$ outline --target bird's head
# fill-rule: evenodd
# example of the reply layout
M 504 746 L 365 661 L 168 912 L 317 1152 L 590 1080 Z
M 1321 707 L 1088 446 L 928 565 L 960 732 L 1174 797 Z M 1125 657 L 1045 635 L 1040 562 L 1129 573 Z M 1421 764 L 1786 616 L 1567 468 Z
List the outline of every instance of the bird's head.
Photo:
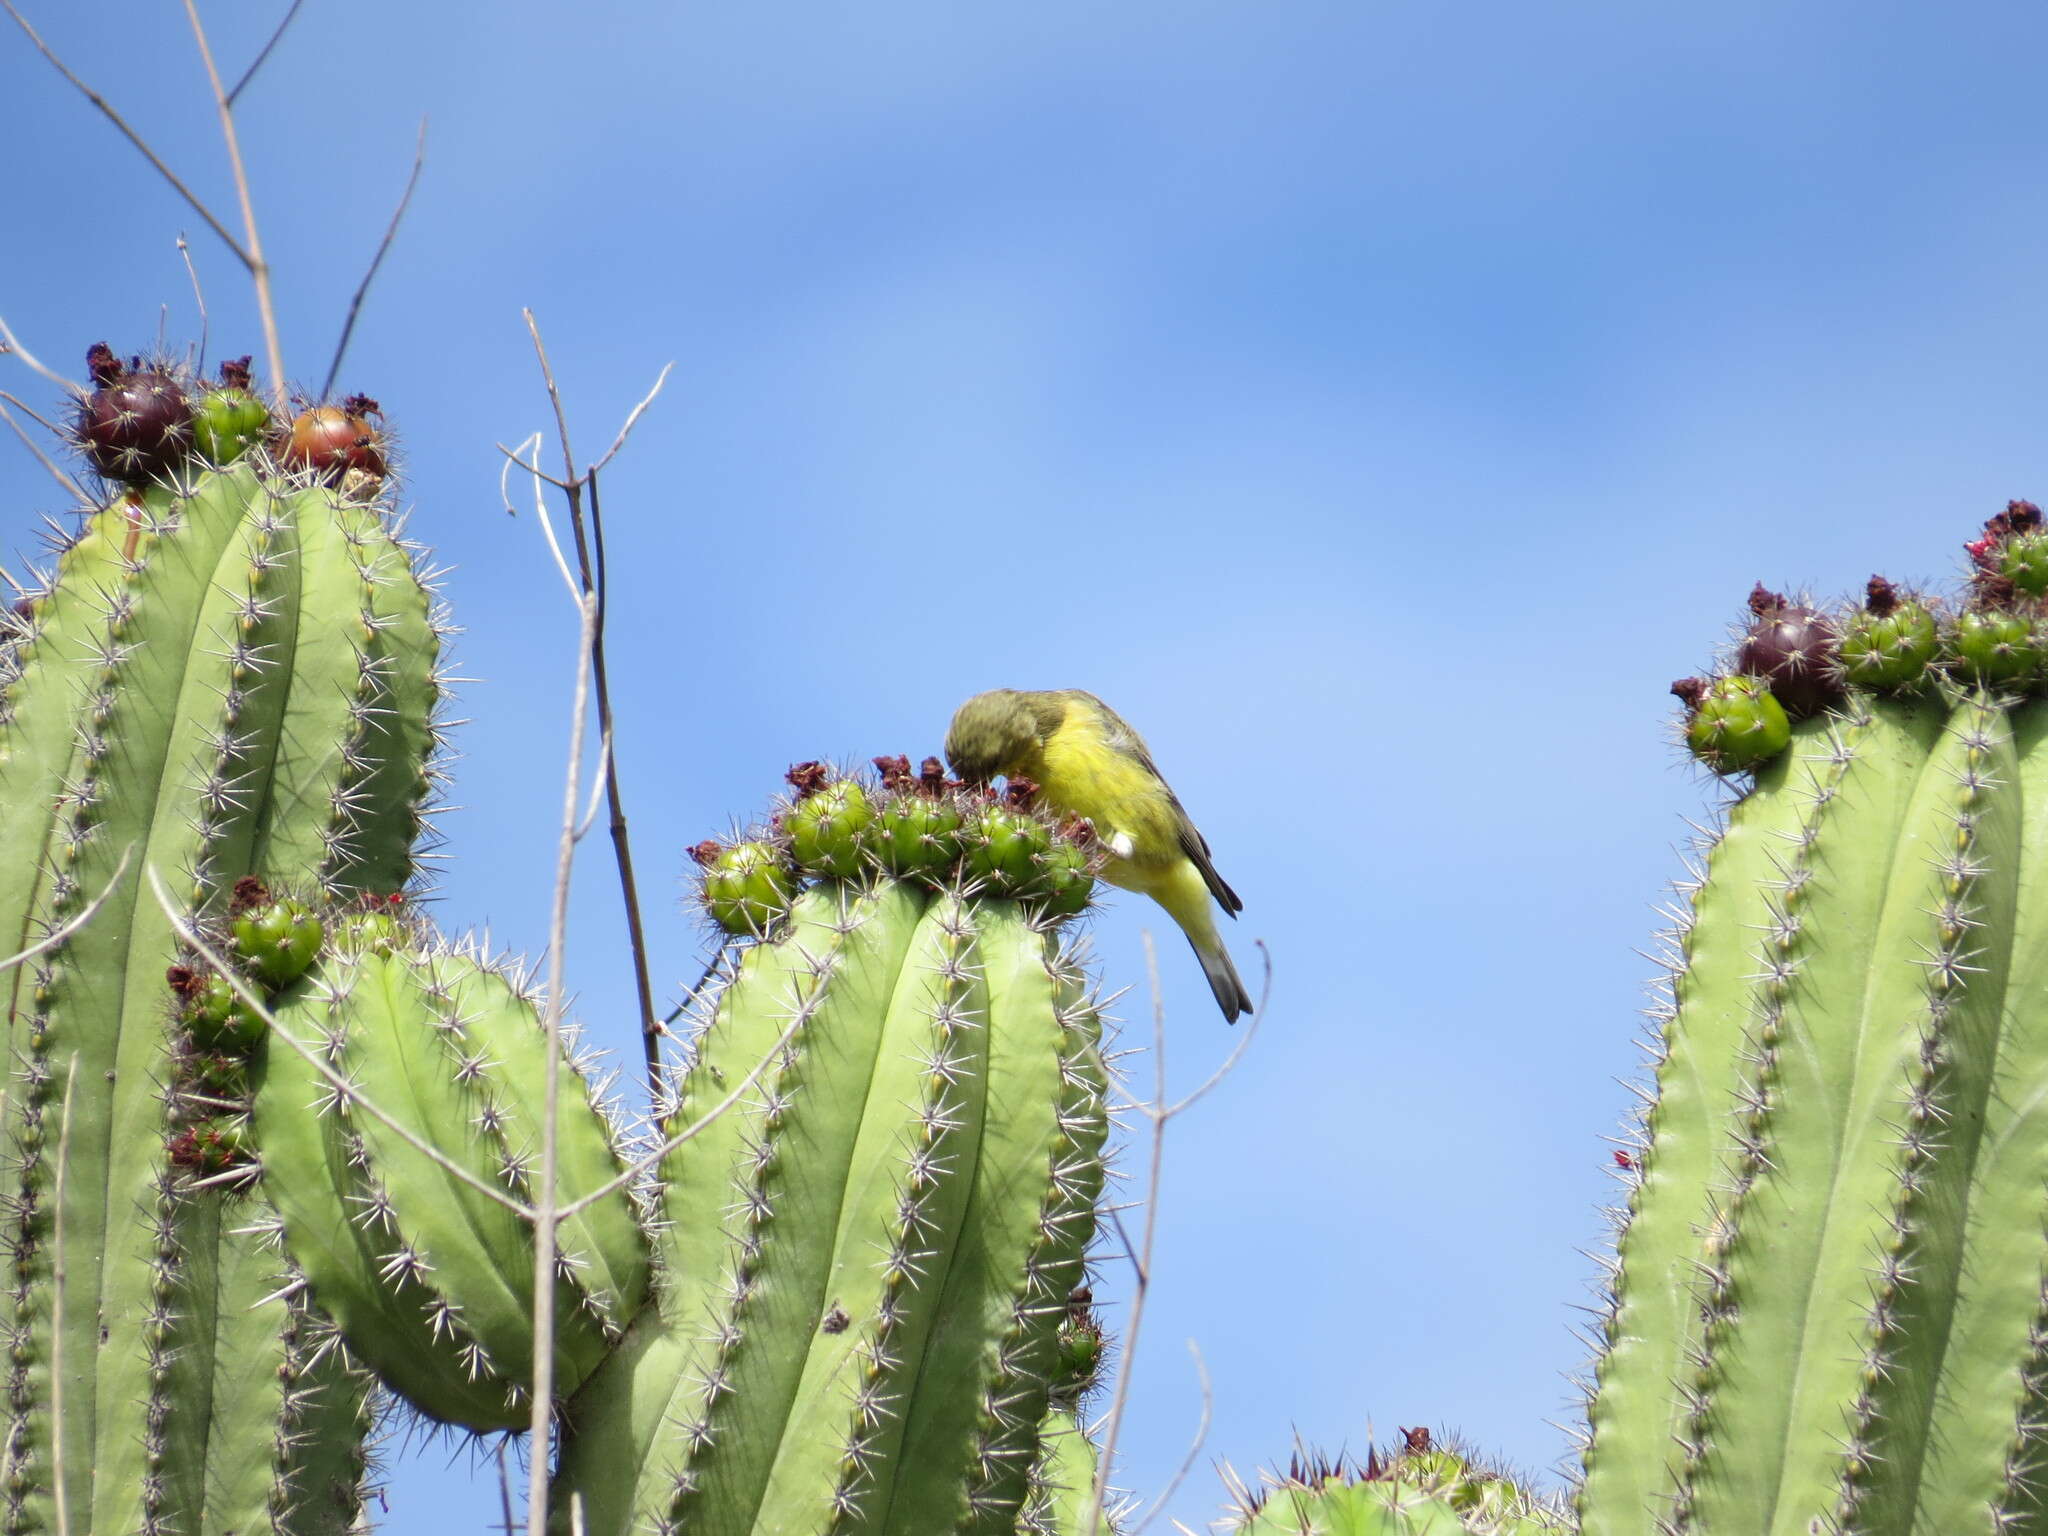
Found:
M 1001 689 L 978 694 L 961 705 L 953 717 L 945 744 L 946 757 L 955 775 L 970 782 L 984 783 L 998 774 L 1012 773 L 1044 744 L 1037 714 L 1031 707 L 1030 696 L 1017 690 Z

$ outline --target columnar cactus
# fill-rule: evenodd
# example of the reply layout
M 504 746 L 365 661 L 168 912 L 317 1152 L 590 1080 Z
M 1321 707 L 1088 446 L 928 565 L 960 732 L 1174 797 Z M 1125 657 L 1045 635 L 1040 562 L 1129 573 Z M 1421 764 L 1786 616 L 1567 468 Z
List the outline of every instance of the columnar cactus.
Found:
M 1298 1453 L 1285 1476 L 1273 1477 L 1257 1492 L 1240 1491 L 1236 1536 L 1568 1536 L 1569 1517 L 1510 1478 L 1481 1468 L 1459 1452 L 1433 1447 L 1428 1430 L 1414 1430 L 1403 1451 L 1385 1456 L 1370 1451 L 1363 1466 Z
M 1804 715 L 1729 814 L 1674 942 L 1674 978 L 1640 1147 L 1622 1158 L 1632 1185 L 1604 1335 L 1579 1507 L 1585 1536 L 1645 1533 L 1998 1533 L 2047 1531 L 2048 1405 L 2048 851 L 2048 703 L 2039 698 L 2041 599 L 2026 585 L 2040 516 L 2016 503 L 1971 548 L 1976 570 L 1966 607 L 1934 624 L 1937 606 L 1874 580 L 1865 607 L 1827 620 L 1824 657 L 1804 662 L 1793 702 L 1767 663 L 1746 691 Z M 1778 603 L 1758 623 L 1780 624 L 1798 606 Z
M 662 1122 L 689 1126 L 766 1063 L 753 1090 L 662 1161 L 659 1303 L 569 1405 L 555 1514 L 566 1531 L 573 1500 L 588 1530 L 735 1533 L 790 1530 L 1011 1532 L 1050 1463 L 1042 1453 L 1063 1322 L 1092 1231 L 1106 1124 L 1098 1019 L 1048 912 L 1054 833 L 1022 811 L 1004 810 L 1004 847 L 1036 841 L 1040 854 L 959 884 L 985 846 L 972 836 L 917 880 L 890 878 L 868 794 L 800 782 L 790 842 L 819 879 L 737 964 Z M 714 912 L 725 896 L 717 857 L 706 856 Z
M 254 876 L 329 895 L 398 890 L 412 874 L 437 698 L 429 600 L 381 511 L 286 472 L 259 449 L 223 470 L 194 457 L 189 387 L 170 370 L 125 369 L 102 347 L 92 357 L 97 390 L 80 410 L 79 439 L 102 473 L 127 483 L 63 551 L 50 584 L 17 606 L 0 664 L 0 951 L 63 939 L 5 975 L 6 1286 L 0 1288 L 0 1333 L 8 1342 L 5 1440 L 0 1449 L 0 1530 L 320 1531 L 348 1529 L 358 1507 L 367 1391 L 301 1297 L 239 1184 L 231 1132 L 193 1120 L 201 1055 L 183 1033 L 171 970 L 201 986 L 149 882 L 159 878 L 190 916 L 221 912 L 237 879 Z
M 300 1532 L 349 1530 L 360 1508 L 371 1369 L 427 1416 L 490 1432 L 524 1425 L 537 1343 L 547 1346 L 563 1429 L 553 1518 L 592 1532 L 1073 1531 L 1094 1473 L 1080 1425 L 1073 1309 L 1101 1188 L 1107 1118 L 1099 1019 L 1059 924 L 1088 903 L 1097 858 L 1083 828 L 1055 826 L 1017 785 L 1002 801 L 886 758 L 878 782 L 803 764 L 775 822 L 734 847 L 704 846 L 706 911 L 746 945 L 655 1114 L 645 1164 L 630 1181 L 618 1133 L 573 1062 L 559 1076 L 555 1187 L 538 1189 L 548 1038 L 519 983 L 405 914 L 439 703 L 428 598 L 376 500 L 388 468 L 376 404 L 361 397 L 273 425 L 240 361 L 203 393 L 175 367 L 124 363 L 100 346 L 75 434 L 116 493 L 90 520 L 0 647 L 0 936 L 37 954 L 5 975 L 12 1073 L 0 1115 L 11 1144 L 0 1333 L 9 1343 L 0 1531 Z M 608 1190 L 558 1220 L 552 1328 L 535 1337 L 534 1206 L 575 1201 Z

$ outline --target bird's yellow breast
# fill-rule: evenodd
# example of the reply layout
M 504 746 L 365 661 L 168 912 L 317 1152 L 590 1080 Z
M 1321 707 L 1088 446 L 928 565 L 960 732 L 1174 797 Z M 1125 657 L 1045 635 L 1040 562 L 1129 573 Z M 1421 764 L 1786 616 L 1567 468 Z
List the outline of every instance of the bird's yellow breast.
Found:
M 1034 777 L 1048 803 L 1064 813 L 1088 818 L 1104 841 L 1114 841 L 1120 833 L 1130 840 L 1129 863 L 1142 867 L 1172 863 L 1183 857 L 1178 841 L 1178 822 L 1170 791 L 1142 761 L 1112 744 L 1101 723 L 1084 704 L 1071 701 L 1060 724 L 1046 736 Z

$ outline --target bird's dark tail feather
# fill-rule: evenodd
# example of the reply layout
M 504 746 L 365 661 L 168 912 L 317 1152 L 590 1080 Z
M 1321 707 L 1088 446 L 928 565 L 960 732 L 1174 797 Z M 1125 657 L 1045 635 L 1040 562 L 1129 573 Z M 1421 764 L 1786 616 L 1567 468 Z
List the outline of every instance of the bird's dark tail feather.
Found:
M 1253 1001 L 1226 950 L 1218 943 L 1211 952 L 1195 945 L 1195 951 L 1217 1002 L 1227 1022 L 1234 1024 L 1239 1017 L 1253 1012 Z

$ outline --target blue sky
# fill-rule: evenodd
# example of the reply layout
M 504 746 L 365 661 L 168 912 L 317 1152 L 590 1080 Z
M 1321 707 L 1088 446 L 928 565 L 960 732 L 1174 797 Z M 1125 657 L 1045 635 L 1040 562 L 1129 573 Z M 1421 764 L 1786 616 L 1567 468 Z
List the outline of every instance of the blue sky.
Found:
M 315 0 L 245 100 L 245 127 L 291 371 L 314 382 L 429 117 L 428 169 L 343 372 L 399 423 L 415 530 L 449 560 L 467 687 L 442 920 L 540 947 L 558 807 L 573 623 L 533 524 L 498 511 L 496 450 L 547 420 L 518 310 L 540 312 L 585 451 L 598 448 L 665 361 L 676 374 L 606 484 L 621 765 L 665 991 L 698 969 L 680 849 L 763 805 L 793 759 L 933 750 L 955 703 L 985 686 L 1088 686 L 1143 729 L 1248 907 L 1230 936 L 1248 972 L 1264 939 L 1277 967 L 1272 1013 L 1243 1068 L 1174 1132 L 1123 1483 L 1151 1495 L 1171 1478 L 1201 1412 L 1185 1341 L 1198 1341 L 1215 1386 L 1210 1435 L 1169 1513 L 1199 1529 L 1219 1499 L 1209 1461 L 1284 1461 L 1294 1435 L 1331 1448 L 1428 1422 L 1538 1468 L 1557 1461 L 1601 1201 L 1658 895 L 1711 791 L 1673 753 L 1667 683 L 1704 665 L 1753 580 L 1848 591 L 1870 574 L 1949 578 L 1968 530 L 2011 496 L 2043 495 L 2044 137 L 2037 78 L 2048 15 L 2023 4 L 1192 3 L 796 6 L 451 6 Z M 175 235 L 191 231 L 218 355 L 262 350 L 242 281 L 185 208 L 19 38 L 0 31 L 1 313 L 42 356 L 71 370 L 95 339 L 129 350 L 197 329 Z M 38 5 L 36 22 L 225 211 L 233 202 L 179 7 Z M 572 965 L 584 1017 L 630 1053 L 630 995 L 609 867 L 594 848 L 577 885 Z M 483 1530 L 496 1496 L 442 1447 L 396 1473 L 386 1531 Z M 1196 1082 L 1232 1044 L 1177 936 L 1160 934 L 1175 1080 Z M 0 443 L 0 528 L 17 548 L 57 495 L 24 451 Z M 1106 981 L 1141 982 L 1146 907 L 1122 898 L 1096 922 Z M 223 68 L 238 70 L 281 6 L 212 6 Z M 8 366 L 0 386 L 36 398 L 41 381 Z

